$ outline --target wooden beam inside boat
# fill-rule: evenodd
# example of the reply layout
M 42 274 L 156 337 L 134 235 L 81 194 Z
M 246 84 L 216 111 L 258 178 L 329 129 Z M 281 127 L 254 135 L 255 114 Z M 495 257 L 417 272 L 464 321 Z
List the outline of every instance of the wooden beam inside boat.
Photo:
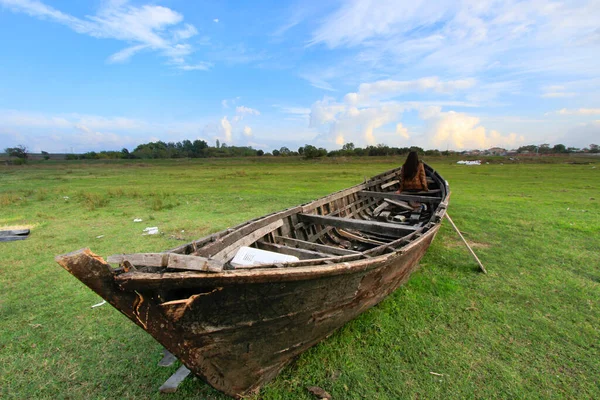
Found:
M 304 249 L 317 251 L 321 251 L 327 253 L 338 255 L 360 254 L 360 252 L 332 246 L 317 243 L 313 243 L 297 239 L 286 237 L 279 236 L 275 236 L 274 238 L 276 242 L 281 242 L 284 244 L 291 246 L 297 246 Z
M 128 254 L 112 255 L 107 258 L 107 262 L 112 263 L 117 263 L 121 264 L 127 261 L 135 266 L 166 267 L 169 269 L 175 269 L 199 271 L 210 272 L 219 272 L 223 270 L 223 263 L 219 261 L 197 256 L 185 255 L 170 253 L 137 253 L 133 254 Z
M 345 228 L 374 233 L 390 234 L 396 236 L 403 236 L 408 233 L 412 232 L 418 228 L 406 225 L 397 225 L 397 224 L 346 218 L 333 217 L 309 214 L 298 214 L 299 219 L 308 222 L 316 224 L 334 226 L 340 228 Z
M 222 237 L 211 243 L 209 243 L 197 250 L 195 254 L 206 257 L 210 257 L 224 250 L 232 245 L 235 247 L 238 241 L 253 233 L 259 229 L 264 227 L 298 212 L 303 208 L 300 205 L 277 213 L 272 214 L 254 221 L 246 225 L 240 227 L 229 234 Z
M 301 259 L 306 260 L 318 258 L 328 258 L 335 257 L 335 254 L 324 253 L 317 251 L 298 248 L 282 245 L 274 243 L 270 243 L 262 241 L 256 243 L 259 249 L 295 256 Z
M 362 191 L 361 191 L 357 193 L 360 197 L 375 198 L 380 198 L 384 199 L 387 198 L 393 200 L 400 200 L 413 201 L 425 203 L 431 203 L 441 201 L 440 197 L 414 195 L 404 194 L 400 194 L 389 192 Z
M 258 229 L 239 239 L 237 241 L 226 247 L 214 255 L 213 258 L 217 260 L 226 261 L 234 256 L 238 249 L 243 246 L 248 246 L 255 242 L 264 236 L 272 232 L 277 229 L 283 225 L 283 220 L 279 219 L 263 227 Z

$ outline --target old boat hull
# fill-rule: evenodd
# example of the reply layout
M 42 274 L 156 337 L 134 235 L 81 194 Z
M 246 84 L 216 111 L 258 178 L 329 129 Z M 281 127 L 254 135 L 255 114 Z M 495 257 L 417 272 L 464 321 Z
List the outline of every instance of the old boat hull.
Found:
M 338 328 L 379 302 L 405 282 L 416 268 L 436 234 L 447 203 L 447 186 L 431 220 L 405 243 L 388 252 L 371 251 L 371 255 L 352 260 L 353 255 L 342 256 L 340 261 L 283 268 L 263 268 L 212 273 L 168 272 L 146 272 L 116 270 L 87 249 L 57 257 L 57 262 L 155 338 L 182 361 L 188 368 L 215 388 L 233 397 L 239 397 L 255 392 L 295 357 L 329 335 Z M 213 238 L 206 243 L 220 242 L 237 231 L 233 229 Z M 183 246 L 172 251 L 188 253 L 190 246 Z M 257 221 L 266 220 L 260 226 L 271 223 L 268 215 Z

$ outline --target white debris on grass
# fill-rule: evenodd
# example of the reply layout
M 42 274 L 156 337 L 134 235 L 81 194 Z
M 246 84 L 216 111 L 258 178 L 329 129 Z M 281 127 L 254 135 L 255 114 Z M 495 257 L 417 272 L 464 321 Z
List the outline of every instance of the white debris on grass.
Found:
M 69 200 L 69 196 L 63 196 L 63 198 L 66 202 L 67 201 Z
M 144 232 L 146 232 L 142 235 L 154 235 L 159 233 L 159 231 L 158 227 L 148 227 L 144 229 Z
M 100 235 L 95 237 L 97 238 L 95 239 L 100 239 L 104 237 L 104 235 Z
M 136 218 L 132 220 L 134 221 L 132 222 L 140 222 L 144 221 L 140 218 Z
M 107 303 L 106 302 L 105 300 L 101 302 L 91 306 L 91 308 L 94 308 L 99 307 Z
M 469 161 L 465 160 L 461 160 L 456 162 L 458 163 L 456 164 L 467 165 L 481 165 L 481 160 L 477 160 Z

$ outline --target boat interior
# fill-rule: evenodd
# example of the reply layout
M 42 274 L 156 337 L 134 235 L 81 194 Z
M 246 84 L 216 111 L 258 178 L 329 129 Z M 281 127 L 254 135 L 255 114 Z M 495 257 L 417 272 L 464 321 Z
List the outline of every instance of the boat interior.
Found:
M 449 192 L 447 182 L 429 166 L 425 165 L 429 190 L 421 192 L 398 193 L 400 168 L 388 171 L 359 184 L 305 204 L 255 219 L 165 252 L 110 256 L 109 262 L 144 268 L 144 272 L 155 272 L 169 270 L 215 272 L 241 269 L 274 268 L 330 264 L 373 257 L 397 251 L 425 233 L 441 220 L 448 200 Z

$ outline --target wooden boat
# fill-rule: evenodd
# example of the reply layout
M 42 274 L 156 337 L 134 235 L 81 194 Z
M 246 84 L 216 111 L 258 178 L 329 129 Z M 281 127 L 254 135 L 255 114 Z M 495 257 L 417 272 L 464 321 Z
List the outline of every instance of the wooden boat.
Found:
M 193 372 L 215 388 L 233 397 L 241 397 L 255 392 L 295 357 L 386 297 L 408 279 L 438 231 L 448 203 L 449 191 L 447 182 L 430 167 L 426 166 L 430 190 L 426 192 L 395 194 L 400 168 L 388 171 L 357 185 L 305 204 L 261 217 L 165 252 L 110 256 L 107 262 L 87 249 L 56 257 L 57 262 L 138 325 L 149 333 Z M 242 246 L 296 256 L 298 261 L 231 267 L 230 260 Z M 421 203 L 416 209 L 408 202 Z M 121 264 L 114 269 L 109 263 Z

